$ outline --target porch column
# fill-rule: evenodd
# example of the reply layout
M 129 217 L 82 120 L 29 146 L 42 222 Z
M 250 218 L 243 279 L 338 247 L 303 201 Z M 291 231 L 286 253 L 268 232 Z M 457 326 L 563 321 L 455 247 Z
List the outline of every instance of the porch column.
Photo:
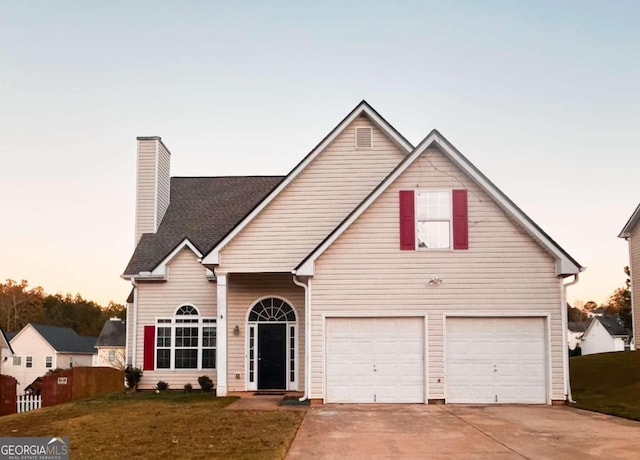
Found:
M 216 396 L 227 396 L 227 278 L 228 274 L 216 274 L 217 280 L 217 346 L 217 362 L 216 360 L 217 375 Z

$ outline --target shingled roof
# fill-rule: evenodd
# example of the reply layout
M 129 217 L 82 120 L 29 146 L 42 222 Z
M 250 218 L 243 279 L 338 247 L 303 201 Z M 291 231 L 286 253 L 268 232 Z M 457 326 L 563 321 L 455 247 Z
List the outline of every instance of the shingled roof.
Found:
M 253 209 L 270 192 L 283 180 L 284 176 L 232 176 L 230 177 L 172 177 L 170 188 L 170 204 L 156 233 L 143 234 L 124 272 L 124 277 L 137 275 L 141 272 L 152 271 L 161 262 L 186 238 L 203 254 L 207 253 Z
M 96 337 L 80 336 L 72 328 L 35 324 L 31 323 L 31 325 L 57 352 L 76 353 L 95 353 L 98 351 L 95 348 Z
M 627 336 L 631 334 L 625 327 L 621 320 L 618 317 L 610 315 L 604 315 L 595 317 L 593 319 L 599 321 L 611 336 Z
M 126 323 L 118 318 L 112 318 L 106 321 L 95 344 L 96 347 L 124 347 L 126 342 Z

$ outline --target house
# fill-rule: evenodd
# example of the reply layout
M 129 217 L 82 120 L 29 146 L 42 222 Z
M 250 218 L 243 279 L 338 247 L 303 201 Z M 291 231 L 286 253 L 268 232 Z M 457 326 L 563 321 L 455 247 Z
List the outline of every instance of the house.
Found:
M 640 205 L 638 205 L 618 236 L 627 240 L 629 248 L 629 265 L 631 277 L 631 289 L 633 336 L 634 344 L 637 349 L 640 345 L 640 340 L 637 333 L 640 329 L 640 287 L 640 257 L 640 226 L 637 225 L 640 220 Z
M 580 345 L 582 337 L 589 323 L 581 322 L 568 322 L 568 344 L 569 350 L 574 350 Z
M 601 317 L 606 314 L 606 308 L 604 307 L 599 307 L 592 310 L 588 310 L 587 312 L 587 316 L 588 318 Z
M 582 337 L 581 350 L 582 348 L 582 355 L 609 352 L 630 350 L 631 333 L 625 328 L 623 323 L 618 317 L 611 315 L 604 315 L 602 316 L 597 316 L 592 319 Z
M 13 355 L 13 350 L 10 344 L 10 340 L 4 330 L 0 327 L 0 374 L 3 374 L 2 369 L 5 364 Z
M 72 328 L 35 324 L 29 323 L 11 338 L 10 343 L 14 353 L 13 358 L 7 361 L 1 373 L 13 376 L 18 382 L 18 393 L 23 392 L 25 388 L 37 378 L 45 374 L 50 370 L 58 368 L 68 368 L 76 366 L 92 366 L 93 356 L 96 352 L 95 345 L 96 337 L 79 336 Z
M 140 388 L 152 389 L 160 379 L 177 388 L 207 374 L 216 382 L 217 395 L 260 390 L 297 390 L 313 402 L 416 403 L 548 403 L 565 400 L 569 389 L 565 286 L 575 283 L 582 267 L 435 129 L 415 147 L 364 100 L 332 129 L 285 177 L 170 177 L 170 152 L 160 137 L 138 137 L 135 250 L 122 276 L 131 282 L 134 292 L 127 313 L 127 362 L 144 370 Z
M 106 321 L 95 343 L 95 347 L 98 353 L 94 357 L 94 366 L 107 366 L 120 369 L 125 367 L 126 325 L 120 318 L 114 317 Z

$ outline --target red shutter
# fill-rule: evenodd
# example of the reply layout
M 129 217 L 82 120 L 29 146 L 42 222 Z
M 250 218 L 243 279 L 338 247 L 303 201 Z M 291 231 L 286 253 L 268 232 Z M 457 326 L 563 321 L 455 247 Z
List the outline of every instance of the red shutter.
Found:
M 399 192 L 400 235 L 400 250 L 415 250 L 415 219 L 414 196 L 414 190 L 403 190 Z
M 467 194 L 467 190 L 452 190 L 452 197 L 453 219 L 453 246 L 454 250 L 465 249 L 469 249 L 468 238 L 468 217 Z
M 154 370 L 155 354 L 155 326 L 144 326 L 144 351 L 143 370 Z

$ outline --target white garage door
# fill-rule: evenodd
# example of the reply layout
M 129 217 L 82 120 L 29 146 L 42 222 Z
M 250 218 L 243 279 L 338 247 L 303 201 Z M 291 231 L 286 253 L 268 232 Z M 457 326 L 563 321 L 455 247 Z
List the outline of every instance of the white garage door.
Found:
M 545 318 L 446 318 L 446 403 L 547 403 Z
M 326 322 L 326 401 L 332 403 L 413 403 L 424 402 L 424 318 L 328 318 Z

